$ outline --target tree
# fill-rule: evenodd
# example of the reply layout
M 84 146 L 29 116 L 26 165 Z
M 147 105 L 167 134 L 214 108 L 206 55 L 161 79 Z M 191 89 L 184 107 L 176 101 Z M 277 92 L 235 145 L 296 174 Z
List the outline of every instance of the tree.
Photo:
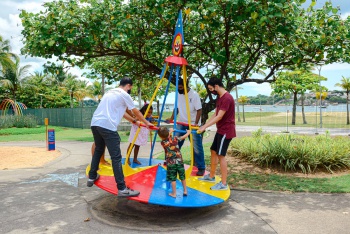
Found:
M 20 65 L 20 59 L 17 57 L 14 63 L 11 64 L 3 70 L 2 74 L 0 77 L 0 83 L 4 88 L 9 90 L 12 95 L 13 100 L 16 101 L 16 93 L 20 86 L 22 79 L 24 79 L 27 75 L 29 67 L 30 69 L 30 64 L 22 67 Z
M 74 93 L 74 97 L 78 100 L 77 101 L 81 103 L 81 107 L 83 107 L 83 102 L 85 97 L 93 97 L 93 95 L 91 93 L 91 89 L 89 89 L 88 85 L 88 81 L 78 80 L 76 82 L 76 89 Z
M 240 96 L 237 101 L 238 101 L 238 103 L 242 104 L 242 110 L 243 118 L 243 122 L 245 122 L 245 115 L 244 106 L 249 100 L 250 99 L 246 96 Z
M 207 90 L 207 79 L 214 74 L 225 84 L 225 89 L 230 92 L 235 86 L 248 82 L 262 83 L 266 82 L 271 83 L 275 81 L 274 74 L 278 71 L 292 65 L 301 66 L 306 63 L 332 62 L 339 61 L 348 49 L 347 21 L 343 21 L 335 8 L 327 1 L 322 9 L 313 9 L 314 1 L 306 11 L 301 6 L 302 1 L 282 0 L 255 0 L 213 1 L 209 0 L 197 1 L 193 0 L 181 1 L 162 0 L 162 2 L 151 0 L 124 2 L 120 0 L 80 0 L 61 0 L 44 3 L 45 11 L 35 14 L 23 10 L 20 15 L 23 26 L 24 45 L 22 54 L 47 58 L 57 56 L 59 60 L 83 67 L 92 66 L 99 61 L 98 68 L 107 70 L 106 79 L 113 80 L 130 73 L 143 75 L 134 77 L 142 77 L 147 74 L 154 80 L 160 74 L 164 59 L 170 54 L 170 46 L 178 10 L 184 10 L 184 25 L 186 45 L 184 55 L 189 63 L 188 76 L 197 75 Z M 204 101 L 202 121 L 208 119 L 208 114 L 215 106 L 215 101 L 212 95 L 208 94 L 209 99 Z M 266 71 L 266 75 L 259 78 L 250 78 L 252 74 L 262 70 Z M 238 74 L 239 78 L 233 80 L 233 74 Z
M 102 83 L 97 81 L 94 81 L 90 87 L 89 85 L 91 92 L 91 93 L 94 98 L 94 100 L 98 102 L 99 103 L 103 95 L 102 90 Z
M 70 99 L 70 105 L 72 109 L 74 105 L 74 99 L 72 98 L 76 96 L 75 93 L 78 89 L 80 84 L 78 78 L 78 76 L 68 73 L 68 74 L 61 75 L 61 77 L 66 77 L 59 83 L 61 83 L 61 87 L 66 91 L 65 93 L 69 95 Z
M 25 103 L 28 108 L 36 108 L 40 106 L 42 106 L 43 97 L 45 95 L 46 89 L 49 85 L 49 75 L 45 73 L 41 72 L 34 72 L 34 74 L 31 74 L 23 79 L 21 88 L 19 91 L 19 98 L 21 102 Z
M 52 83 L 57 85 L 60 87 L 64 86 L 63 84 L 66 79 L 67 79 L 68 69 L 69 68 L 65 68 L 63 64 L 55 65 L 57 64 L 51 64 L 51 63 L 48 65 L 44 65 L 44 72 L 47 73 L 51 74 L 51 81 Z
M 347 125 L 349 125 L 350 124 L 349 113 L 349 100 L 350 84 L 350 78 L 345 78 L 343 75 L 342 78 L 341 83 L 337 83 L 336 86 L 340 87 L 346 91 L 346 95 L 347 99 L 346 97 L 347 114 Z
M 296 109 L 298 94 L 304 95 L 307 90 L 313 90 L 318 88 L 320 80 L 327 80 L 326 78 L 313 74 L 305 70 L 296 70 L 293 71 L 280 72 L 277 76 L 275 83 L 271 84 L 274 93 L 283 96 L 287 94 L 292 94 L 293 98 L 292 121 L 292 125 L 295 125 L 296 121 Z M 305 116 L 303 119 L 305 125 L 306 123 Z
M 0 74 L 4 72 L 6 68 L 13 65 L 13 61 L 19 57 L 15 54 L 10 52 L 11 50 L 10 44 L 9 40 L 4 40 L 2 36 L 0 34 Z

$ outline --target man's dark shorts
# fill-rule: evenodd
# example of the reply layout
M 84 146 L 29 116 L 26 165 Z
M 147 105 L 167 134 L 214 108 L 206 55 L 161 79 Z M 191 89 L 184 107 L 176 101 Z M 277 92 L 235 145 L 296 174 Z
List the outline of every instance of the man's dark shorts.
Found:
M 227 150 L 229 146 L 232 139 L 226 139 L 226 136 L 218 133 L 215 134 L 214 140 L 210 149 L 214 151 L 219 155 L 224 156 L 226 156 Z
M 166 180 L 169 181 L 176 181 L 177 175 L 178 173 L 179 175 L 179 179 L 182 180 L 180 181 L 185 180 L 185 172 L 184 165 L 182 164 L 173 164 L 169 165 L 168 163 L 167 167 L 167 171 Z

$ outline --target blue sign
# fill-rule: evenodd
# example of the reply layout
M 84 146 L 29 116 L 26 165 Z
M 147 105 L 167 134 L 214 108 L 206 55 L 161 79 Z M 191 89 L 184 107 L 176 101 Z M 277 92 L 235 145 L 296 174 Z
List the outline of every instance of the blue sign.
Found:
M 55 150 L 55 133 L 54 129 L 48 129 L 48 149 L 49 151 L 54 150 Z

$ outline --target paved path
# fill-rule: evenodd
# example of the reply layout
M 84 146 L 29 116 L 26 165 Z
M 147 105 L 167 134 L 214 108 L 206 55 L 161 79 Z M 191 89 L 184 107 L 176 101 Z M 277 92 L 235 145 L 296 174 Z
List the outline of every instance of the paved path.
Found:
M 182 209 L 154 206 L 138 203 L 124 199 L 118 199 L 94 186 L 90 188 L 86 187 L 85 169 L 91 158 L 90 151 L 91 143 L 79 142 L 56 142 L 57 149 L 62 152 L 62 156 L 56 160 L 40 168 L 9 170 L 0 170 L 0 191 L 1 196 L 0 207 L 0 233 L 153 233 L 157 231 L 167 233 L 267 233 L 349 233 L 350 227 L 350 194 L 343 194 L 273 193 L 249 191 L 232 190 L 230 199 L 223 204 L 214 207 L 197 209 Z M 0 146 L 16 145 L 45 147 L 45 142 L 10 142 L 0 144 Z M 173 220 L 173 224 L 176 230 L 165 225 L 168 220 Z M 238 132 L 238 136 L 249 135 L 248 131 Z M 123 142 L 121 151 L 125 152 L 128 144 Z M 147 147 L 142 152 L 144 158 L 148 155 L 143 153 L 148 151 Z M 211 142 L 212 135 L 203 141 Z M 161 152 L 161 147 L 156 147 L 155 152 Z

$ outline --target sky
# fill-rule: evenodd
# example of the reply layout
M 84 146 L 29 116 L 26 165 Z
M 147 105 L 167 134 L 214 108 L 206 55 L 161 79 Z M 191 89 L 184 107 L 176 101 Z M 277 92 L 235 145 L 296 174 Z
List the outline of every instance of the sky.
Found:
M 21 8 L 31 12 L 36 13 L 43 9 L 42 5 L 43 3 L 52 0 L 0 0 L 0 35 L 2 35 L 4 39 L 10 40 L 13 53 L 20 54 L 20 50 L 23 45 L 21 41 L 22 37 L 21 33 L 22 27 L 19 16 Z M 321 84 L 331 90 L 339 89 L 340 88 L 333 85 L 340 82 L 342 76 L 350 77 L 350 64 L 341 64 L 337 63 L 337 64 L 322 66 L 321 71 L 321 75 L 329 79 Z M 271 89 L 269 84 L 263 84 L 247 83 L 240 86 L 239 95 L 254 96 L 258 94 L 266 95 L 270 95 Z M 21 58 L 21 66 L 31 64 L 30 73 L 34 73 L 34 71 L 42 71 L 42 65 L 47 61 L 41 58 L 20 56 Z M 335 6 L 340 6 L 341 11 L 340 12 L 342 17 L 345 18 L 350 15 L 350 0 L 332 0 L 332 4 Z M 69 72 L 82 78 L 83 71 L 78 68 L 71 68 Z M 315 7 L 318 8 L 324 5 L 327 0 L 318 0 Z M 306 0 L 305 7 L 309 6 L 312 0 Z M 318 69 L 313 72 L 318 74 Z

